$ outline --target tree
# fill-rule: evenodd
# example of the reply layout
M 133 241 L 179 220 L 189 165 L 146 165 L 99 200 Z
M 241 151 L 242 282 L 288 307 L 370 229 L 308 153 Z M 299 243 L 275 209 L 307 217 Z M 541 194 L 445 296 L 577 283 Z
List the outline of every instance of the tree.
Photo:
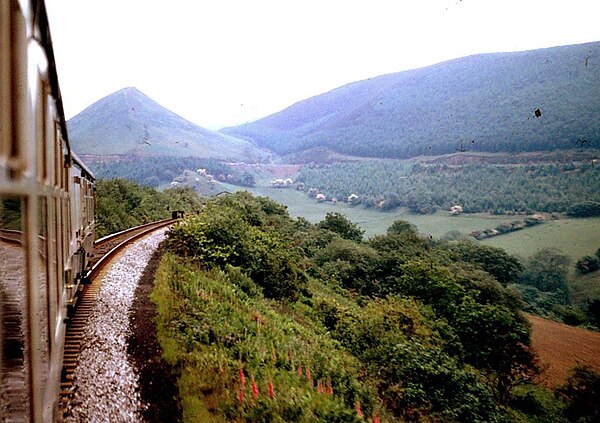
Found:
M 559 294 L 564 304 L 570 303 L 570 294 L 567 283 L 568 267 L 570 263 L 570 258 L 557 249 L 543 249 L 531 257 L 525 265 L 525 269 L 521 277 L 521 283 L 533 286 L 544 292 L 554 292 Z
M 330 212 L 326 214 L 325 219 L 318 223 L 317 227 L 335 232 L 343 238 L 349 240 L 358 242 L 362 241 L 364 230 L 360 228 L 354 223 L 348 220 L 343 214 L 335 212 Z
M 567 214 L 572 217 L 591 217 L 600 216 L 600 202 L 594 201 L 585 201 L 573 205 L 567 210 Z
M 483 245 L 478 245 L 472 242 L 464 241 L 459 241 L 453 249 L 460 255 L 462 260 L 475 265 L 495 277 L 504 286 L 517 281 L 523 269 L 523 267 L 517 258 L 508 254 L 505 250 L 495 247 Z
M 405 233 L 412 234 L 416 234 L 416 229 L 415 225 L 409 223 L 409 222 L 402 220 L 395 220 L 392 224 L 387 230 L 387 234 L 391 235 L 392 234 L 401 234 Z

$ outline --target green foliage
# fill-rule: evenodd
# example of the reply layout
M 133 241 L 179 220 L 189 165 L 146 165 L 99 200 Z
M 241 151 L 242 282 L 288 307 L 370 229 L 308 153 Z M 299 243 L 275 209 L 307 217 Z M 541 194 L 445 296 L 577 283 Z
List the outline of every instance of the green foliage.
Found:
M 291 220 L 284 208 L 265 198 L 256 199 L 246 193 L 237 194 L 213 200 L 197 215 L 174 226 L 168 235 L 167 245 L 170 250 L 183 257 L 189 257 L 208 268 L 223 268 L 227 265 L 239 267 L 251 277 L 263 290 L 267 297 L 279 299 L 284 298 L 295 301 L 303 289 L 306 278 L 300 266 L 301 259 L 289 240 L 275 229 L 278 221 L 280 225 Z
M 172 189 L 160 192 L 148 187 L 141 187 L 135 183 L 122 179 L 101 179 L 96 181 L 96 234 L 97 238 L 135 226 L 162 219 L 171 218 L 171 210 L 182 210 L 186 213 L 192 213 L 200 208 L 200 199 L 191 189 L 185 188 Z
M 369 197 L 376 206 L 385 210 L 395 207 L 405 207 L 416 213 L 431 212 L 437 209 L 449 210 L 453 205 L 461 205 L 466 213 L 487 212 L 495 213 L 539 211 L 550 212 L 563 212 L 586 197 L 600 205 L 600 168 L 584 163 L 571 171 L 565 171 L 562 163 L 528 164 L 468 164 L 460 166 L 410 164 L 403 161 L 373 161 L 343 162 L 326 165 L 303 166 L 297 179 L 308 188 L 316 187 L 329 198 L 346 199 L 352 192 L 363 198 Z M 522 225 L 530 225 L 533 221 L 526 221 Z M 585 205 L 579 205 L 575 209 L 582 209 Z
M 334 238 L 328 245 L 318 251 L 313 258 L 313 262 L 320 267 L 322 276 L 329 280 L 339 282 L 344 288 L 357 291 L 366 294 L 371 290 L 372 286 L 371 282 L 375 273 L 377 263 L 379 259 L 378 253 L 369 246 L 358 244 L 354 242 L 340 238 Z
M 359 422 L 354 404 L 359 402 L 366 416 L 386 413 L 375 400 L 376 392 L 366 379 L 357 376 L 361 371 L 360 363 L 336 342 L 327 336 L 319 325 L 311 325 L 304 316 L 302 324 L 281 311 L 282 306 L 265 300 L 259 292 L 249 295 L 240 289 L 240 283 L 245 286 L 250 282 L 236 269 L 206 271 L 183 263 L 181 259 L 167 253 L 160 265 L 152 298 L 158 305 L 158 334 L 166 359 L 177 368 L 180 376 L 179 386 L 183 404 L 185 421 L 247 421 L 309 422 L 317 421 Z M 269 393 L 269 383 L 272 387 L 273 395 Z M 289 307 L 287 313 L 295 313 Z
M 255 183 L 255 177 L 251 173 L 238 171 L 234 168 L 216 159 L 192 157 L 150 156 L 152 157 L 138 157 L 133 160 L 120 160 L 94 161 L 89 164 L 98 178 L 123 178 L 137 183 L 141 185 L 155 188 L 173 181 L 186 170 L 206 169 L 207 174 L 213 175 L 218 180 L 246 187 L 252 187 Z
M 334 212 L 326 213 L 325 219 L 318 223 L 317 227 L 321 229 L 325 229 L 336 233 L 343 238 L 348 240 L 360 242 L 365 231 L 358 227 L 355 223 L 351 222 L 342 214 Z
M 583 201 L 585 202 L 580 202 L 573 205 L 567 210 L 567 214 L 572 217 L 595 217 L 600 216 L 600 201 Z
M 575 266 L 576 270 L 581 274 L 585 274 L 589 273 L 594 272 L 600 269 L 600 258 L 596 256 L 585 255 L 582 259 L 578 260 Z
M 477 421 L 486 422 L 502 420 L 490 391 L 480 379 L 480 375 L 470 367 L 462 365 L 457 359 L 446 352 L 447 345 L 440 333 L 450 330 L 441 322 L 436 322 L 431 310 L 412 300 L 393 296 L 389 297 L 368 302 L 364 308 L 353 307 L 349 308 L 322 298 L 319 305 L 324 322 L 332 330 L 333 336 L 354 354 L 366 363 L 370 373 L 378 375 L 378 388 L 380 395 L 389 401 L 388 406 L 405 421 L 415 419 L 420 410 L 447 421 Z
M 506 251 L 500 248 L 477 244 L 470 242 L 462 241 L 452 246 L 452 250 L 456 252 L 463 261 L 474 264 L 494 276 L 501 284 L 505 285 L 516 282 L 521 274 L 523 267 L 519 261 L 514 257 L 506 253 Z
M 552 391 L 542 386 L 531 384 L 524 384 L 514 389 L 512 398 L 510 404 L 514 414 L 514 420 L 518 422 L 545 423 L 549 422 L 558 423 L 567 423 L 568 421 L 564 415 L 564 409 L 565 405 L 562 400 L 556 397 Z
M 596 422 L 600 420 L 600 375 L 590 367 L 584 366 L 573 368 L 566 384 L 558 388 L 557 392 L 563 399 L 567 405 L 565 413 L 569 420 L 573 422 Z
M 521 283 L 533 286 L 541 291 L 548 292 L 552 292 L 558 294 L 564 304 L 568 304 L 570 300 L 570 293 L 567 282 L 568 268 L 571 260 L 564 254 L 558 250 L 554 249 L 543 249 L 531 257 L 526 263 L 524 272 L 521 277 Z
M 387 230 L 387 235 L 410 233 L 408 234 L 416 235 L 417 231 L 415 226 L 406 221 L 398 220 L 393 222 Z
M 364 242 L 339 236 L 354 227 L 343 216 L 329 215 L 336 231 L 331 231 L 325 223 L 314 225 L 303 219 L 291 220 L 285 208 L 267 199 L 240 193 L 210 200 L 200 214 L 173 227 L 166 245 L 171 252 L 165 260 L 155 293 L 165 357 L 180 367 L 180 390 L 190 420 L 207 421 L 218 418 L 241 421 L 355 421 L 359 407 L 366 416 L 385 415 L 385 421 L 503 421 L 515 387 L 534 378 L 537 368 L 529 346 L 529 330 L 514 292 L 506 289 L 492 276 L 479 268 L 499 263 L 498 268 L 509 267 L 511 260 L 492 248 L 490 263 L 484 260 L 486 249 L 469 252 L 484 265 L 474 265 L 460 259 L 446 244 L 420 238 L 408 222 L 396 221 L 385 234 Z M 247 380 L 254 377 L 263 393 L 266 381 L 272 380 L 281 396 L 242 404 L 235 401 L 241 385 L 236 378 L 241 366 Z M 334 385 L 334 396 L 319 397 L 317 380 Z M 312 384 L 306 376 L 306 365 L 312 370 Z

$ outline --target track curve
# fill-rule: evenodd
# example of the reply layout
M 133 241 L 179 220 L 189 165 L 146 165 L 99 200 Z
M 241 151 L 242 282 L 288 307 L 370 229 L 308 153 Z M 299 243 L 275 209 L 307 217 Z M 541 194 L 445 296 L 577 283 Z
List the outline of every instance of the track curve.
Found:
M 72 315 L 67 322 L 63 359 L 63 369 L 61 377 L 60 398 L 60 405 L 64 413 L 68 411 L 70 400 L 73 394 L 74 384 L 74 371 L 77 365 L 82 343 L 82 338 L 91 310 L 101 286 L 101 278 L 97 277 L 102 269 L 120 252 L 133 242 L 161 228 L 175 223 L 178 219 L 167 219 L 131 228 L 105 237 L 95 241 L 93 254 L 90 258 L 91 266 L 85 276 L 86 284 L 81 291 L 77 304 Z

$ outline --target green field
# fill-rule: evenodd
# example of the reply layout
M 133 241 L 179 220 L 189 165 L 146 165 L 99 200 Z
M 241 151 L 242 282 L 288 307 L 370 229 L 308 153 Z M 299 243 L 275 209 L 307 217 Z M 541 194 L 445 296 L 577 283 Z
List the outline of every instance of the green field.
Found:
M 292 189 L 277 189 L 262 185 L 249 190 L 256 195 L 267 196 L 287 206 L 291 216 L 302 216 L 312 222 L 319 222 L 329 212 L 341 212 L 364 229 L 366 237 L 384 233 L 395 220 L 405 220 L 417 226 L 420 232 L 438 238 L 453 229 L 468 235 L 471 231 L 495 227 L 502 222 L 510 221 L 520 218 L 513 216 L 493 216 L 484 214 L 451 216 L 446 212 L 442 211 L 426 215 L 412 214 L 404 210 L 396 210 L 389 212 L 383 212 L 358 206 L 352 207 L 344 203 L 319 203 L 299 191 Z M 510 253 L 525 258 L 544 248 L 558 248 L 571 257 L 573 264 L 585 255 L 592 254 L 600 247 L 600 219 L 596 218 L 568 219 L 557 220 L 500 236 L 479 241 L 485 244 L 504 248 Z
M 483 240 L 482 243 L 489 245 L 503 248 L 510 253 L 523 257 L 527 257 L 544 248 L 557 248 L 569 256 L 574 263 L 585 255 L 593 255 L 600 247 L 600 218 L 588 218 L 584 219 L 564 219 L 552 221 L 544 224 L 496 237 Z
M 344 203 L 333 204 L 329 202 L 319 203 L 302 192 L 292 189 L 278 189 L 262 185 L 249 189 L 254 195 L 267 196 L 287 206 L 290 214 L 295 217 L 301 216 L 312 222 L 317 222 L 323 219 L 328 212 L 340 212 L 364 229 L 366 237 L 383 234 L 392 223 L 397 220 L 405 220 L 417 226 L 419 232 L 438 238 L 452 230 L 457 230 L 464 234 L 468 234 L 472 231 L 495 227 L 502 222 L 514 220 L 514 216 L 492 216 L 483 214 L 452 216 L 447 212 L 441 211 L 427 215 L 412 214 L 403 209 L 386 212 L 365 208 L 361 206 L 352 207 Z

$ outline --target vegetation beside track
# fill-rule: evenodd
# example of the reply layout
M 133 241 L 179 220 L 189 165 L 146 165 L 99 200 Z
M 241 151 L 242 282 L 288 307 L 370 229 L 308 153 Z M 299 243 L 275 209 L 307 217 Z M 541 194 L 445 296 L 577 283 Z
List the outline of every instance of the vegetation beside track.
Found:
M 176 225 L 168 236 L 167 251 L 158 272 L 153 298 L 158 306 L 158 331 L 165 358 L 177 368 L 185 421 L 460 421 L 564 421 L 565 402 L 546 388 L 534 384 L 537 368 L 529 346 L 529 327 L 521 312 L 519 299 L 491 274 L 502 275 L 503 283 L 515 281 L 515 259 L 492 248 L 490 261 L 483 261 L 477 251 L 448 249 L 445 243 L 419 238 L 408 223 L 395 222 L 384 235 L 361 241 L 359 229 L 341 215 L 330 214 L 318 225 L 289 217 L 284 207 L 267 199 L 240 193 L 211 200 L 199 214 Z
M 196 193 L 190 188 L 175 188 L 161 192 L 149 187 L 144 187 L 124 179 L 101 179 L 96 182 L 96 238 L 100 238 L 106 235 L 143 224 L 171 217 L 171 211 L 182 210 L 186 213 L 199 211 L 200 206 L 200 200 Z

